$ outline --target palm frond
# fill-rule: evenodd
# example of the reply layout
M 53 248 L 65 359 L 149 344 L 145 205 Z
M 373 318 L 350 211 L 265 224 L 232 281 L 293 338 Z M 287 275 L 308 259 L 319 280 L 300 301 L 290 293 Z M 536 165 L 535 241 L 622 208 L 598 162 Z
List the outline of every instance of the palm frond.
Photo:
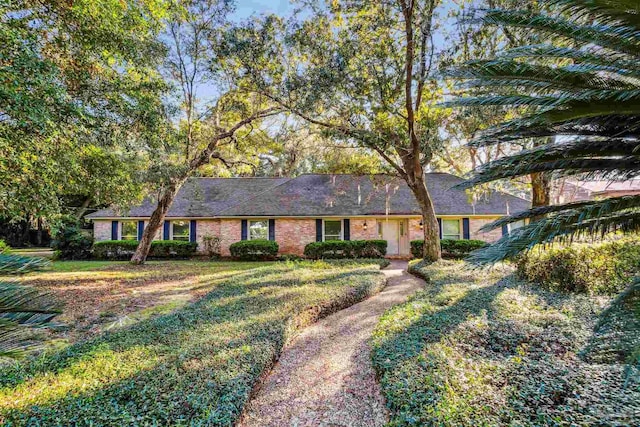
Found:
M 587 19 L 598 18 L 601 23 L 609 25 L 620 26 L 628 26 L 632 28 L 636 28 L 640 27 L 640 3 L 635 0 L 551 0 L 551 3 L 559 7 L 564 13 L 577 19 Z
M 473 177 L 462 183 L 455 188 L 466 189 L 480 184 L 508 178 L 514 178 L 535 173 L 548 172 L 555 172 L 554 177 L 558 178 L 584 174 L 595 174 L 617 180 L 628 179 L 635 177 L 640 173 L 640 157 L 634 156 L 627 156 L 614 158 L 570 158 L 558 160 L 515 164 L 508 168 L 493 166 L 495 162 L 485 165 L 477 169 Z
M 636 56 L 640 51 L 640 31 L 635 27 L 631 27 L 601 24 L 583 25 L 574 20 L 570 20 L 565 18 L 533 13 L 525 11 L 492 9 L 486 11 L 480 18 L 481 22 L 490 25 L 525 28 L 530 31 L 536 31 L 569 39 L 580 45 L 594 45 Z
M 39 342 L 34 337 L 34 328 L 45 327 L 59 313 L 50 295 L 35 288 L 21 285 L 16 280 L 0 279 L 0 358 L 17 357 L 39 346 Z M 48 265 L 47 261 L 41 258 L 19 256 L 15 255 L 0 254 L 0 273 L 5 274 L 20 274 L 38 270 Z
M 520 47 L 507 51 L 494 60 L 471 62 L 450 74 L 466 81 L 465 87 L 473 89 L 481 95 L 454 100 L 448 104 L 472 108 L 488 105 L 507 108 L 516 106 L 521 116 L 485 130 L 470 145 L 481 147 L 501 143 L 517 143 L 525 140 L 565 135 L 571 137 L 560 142 L 548 143 L 508 156 L 478 168 L 468 180 L 459 186 L 464 188 L 501 179 L 507 179 L 535 173 L 545 173 L 552 177 L 578 176 L 582 179 L 626 180 L 640 176 L 640 5 L 637 0 L 549 0 L 557 12 L 554 16 L 518 10 L 488 10 L 479 12 L 479 20 L 485 24 L 520 28 L 547 37 L 547 43 Z M 586 234 L 593 236 L 613 231 L 634 232 L 640 230 L 640 196 L 626 196 L 598 201 L 588 201 L 536 208 L 504 217 L 484 228 L 492 229 L 525 219 L 532 221 L 490 246 L 472 254 L 471 261 L 480 264 L 492 263 L 518 254 L 540 244 L 544 245 Z
M 635 195 L 608 198 L 603 200 L 594 200 L 573 202 L 560 205 L 541 206 L 507 216 L 505 216 L 480 228 L 480 230 L 485 232 L 501 228 L 508 224 L 528 219 L 532 219 L 559 213 L 576 212 L 579 210 L 578 220 L 581 221 L 588 218 L 595 218 L 613 213 L 613 212 L 637 208 L 640 209 L 640 196 Z
M 510 259 L 520 254 L 525 253 L 538 245 L 544 245 L 554 243 L 566 243 L 577 237 L 588 236 L 600 236 L 617 231 L 628 233 L 640 231 L 640 211 L 634 209 L 581 221 L 577 220 L 582 214 L 578 212 L 548 217 L 529 224 L 515 230 L 488 247 L 472 252 L 468 259 L 471 263 L 482 266 L 496 263 L 505 259 Z
M 538 44 L 513 48 L 502 54 L 499 58 L 504 61 L 509 60 L 525 58 L 534 59 L 557 59 L 565 61 L 570 60 L 576 64 L 585 65 L 590 65 L 594 67 L 592 71 L 605 71 L 617 74 L 624 77 L 634 76 L 636 77 L 640 75 L 640 65 L 630 56 L 620 53 L 602 49 L 596 50 L 588 48 L 580 49 L 563 46 L 557 46 L 545 44 Z

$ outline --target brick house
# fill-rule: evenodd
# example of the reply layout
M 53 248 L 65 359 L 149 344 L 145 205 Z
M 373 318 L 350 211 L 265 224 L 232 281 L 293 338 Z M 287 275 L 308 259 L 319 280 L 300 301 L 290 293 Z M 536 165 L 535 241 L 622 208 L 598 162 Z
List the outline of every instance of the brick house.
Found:
M 204 236 L 220 236 L 222 256 L 229 256 L 229 245 L 240 240 L 261 239 L 275 240 L 279 245 L 280 253 L 302 255 L 306 244 L 311 242 L 336 239 L 341 240 L 382 239 L 388 241 L 388 255 L 408 255 L 410 250 L 409 241 L 423 237 L 420 211 L 413 195 L 402 179 L 385 175 L 368 176 L 308 174 L 292 178 L 194 178 L 189 180 L 179 192 L 156 239 L 194 241 L 202 251 Z M 530 208 L 528 201 L 499 191 L 472 204 L 466 192 L 452 187 L 461 182 L 461 178 L 445 173 L 428 173 L 427 186 L 433 200 L 442 238 L 496 240 L 509 230 L 497 230 L 487 233 L 479 231 L 482 226 L 505 214 Z M 155 205 L 154 198 L 148 198 L 140 205 L 123 212 L 105 208 L 87 216 L 94 222 L 95 241 L 139 239 Z

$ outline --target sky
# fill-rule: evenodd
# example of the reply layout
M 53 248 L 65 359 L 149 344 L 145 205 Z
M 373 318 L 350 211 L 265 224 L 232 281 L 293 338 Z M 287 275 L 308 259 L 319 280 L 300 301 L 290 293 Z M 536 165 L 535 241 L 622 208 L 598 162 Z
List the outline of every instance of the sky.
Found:
M 281 16 L 286 15 L 293 11 L 293 7 L 289 0 L 237 0 L 236 15 L 238 19 L 243 19 L 255 14 L 269 14 L 273 13 Z

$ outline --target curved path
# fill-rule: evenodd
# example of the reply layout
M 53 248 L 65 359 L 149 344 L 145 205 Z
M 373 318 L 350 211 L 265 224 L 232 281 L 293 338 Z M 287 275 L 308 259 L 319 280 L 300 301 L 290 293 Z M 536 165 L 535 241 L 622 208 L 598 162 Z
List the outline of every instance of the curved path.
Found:
M 406 272 L 407 261 L 393 261 L 391 265 L 383 270 L 388 279 L 388 284 L 382 292 L 368 299 L 336 313 L 307 328 L 284 349 L 281 358 L 247 407 L 239 425 L 244 427 L 255 426 L 383 426 L 387 420 L 384 400 L 379 389 L 371 363 L 368 341 L 379 318 L 385 310 L 404 301 L 417 290 L 423 287 L 423 282 Z

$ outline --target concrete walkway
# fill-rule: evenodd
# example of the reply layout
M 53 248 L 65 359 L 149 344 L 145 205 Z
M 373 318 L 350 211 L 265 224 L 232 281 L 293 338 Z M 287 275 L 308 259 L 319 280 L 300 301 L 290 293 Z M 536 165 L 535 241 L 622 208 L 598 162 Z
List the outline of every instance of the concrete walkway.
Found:
M 244 427 L 253 426 L 383 426 L 387 420 L 384 400 L 380 392 L 371 363 L 368 341 L 379 318 L 385 310 L 404 301 L 412 294 L 423 286 L 423 282 L 406 272 L 407 261 L 394 261 L 383 271 L 388 279 L 388 285 L 381 293 L 344 310 L 338 312 L 305 329 L 283 352 L 282 356 L 253 399 L 249 404 L 239 425 Z

